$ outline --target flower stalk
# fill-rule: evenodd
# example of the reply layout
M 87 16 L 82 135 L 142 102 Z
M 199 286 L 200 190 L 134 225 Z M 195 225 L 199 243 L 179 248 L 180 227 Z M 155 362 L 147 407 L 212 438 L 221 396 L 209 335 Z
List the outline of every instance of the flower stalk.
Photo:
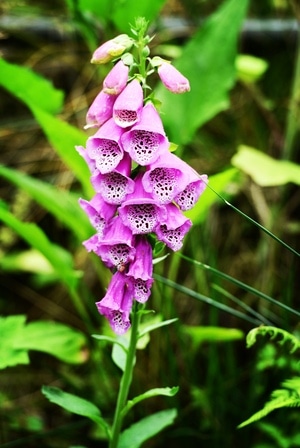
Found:
M 138 329 L 141 316 L 141 313 L 138 309 L 138 304 L 134 303 L 132 310 L 132 321 L 130 339 L 129 346 L 127 352 L 125 368 L 123 374 L 120 385 L 114 418 L 112 427 L 111 438 L 109 445 L 109 448 L 117 448 L 118 444 L 124 416 L 123 410 L 124 410 L 128 397 L 129 389 L 132 381 L 134 365 L 135 365 L 136 351 L 137 344 L 138 338 Z

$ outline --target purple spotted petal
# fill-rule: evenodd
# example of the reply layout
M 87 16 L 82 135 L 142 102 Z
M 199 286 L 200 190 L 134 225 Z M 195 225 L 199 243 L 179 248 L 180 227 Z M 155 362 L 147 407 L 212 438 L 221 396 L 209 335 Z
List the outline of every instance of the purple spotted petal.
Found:
M 165 243 L 168 247 L 174 251 L 178 251 L 182 247 L 183 241 L 184 236 L 189 230 L 192 225 L 192 222 L 184 216 L 180 210 L 173 204 L 167 204 L 166 207 L 167 213 L 167 217 L 166 222 L 157 226 L 156 231 L 157 236 L 159 240 Z
M 183 191 L 176 196 L 174 200 L 178 205 L 182 211 L 187 211 L 194 207 L 203 191 L 204 191 L 207 185 L 208 179 L 207 175 L 200 175 L 194 171 L 194 175 L 191 175 Z
M 148 300 L 151 293 L 151 288 L 153 281 L 152 274 L 153 270 L 152 255 L 152 249 L 150 244 L 144 236 L 137 236 L 135 243 L 136 254 L 134 260 L 129 264 L 128 271 L 126 275 L 132 278 L 133 290 L 133 296 L 138 302 L 143 303 Z
M 116 125 L 112 117 L 92 136 L 88 138 L 86 148 L 88 156 L 95 161 L 96 168 L 103 174 L 113 171 L 123 158 L 123 149 L 119 144 L 120 138 L 123 132 L 123 129 Z
M 105 78 L 103 82 L 103 91 L 111 95 L 118 95 L 124 89 L 126 85 L 128 80 L 129 68 L 122 60 L 119 60 L 111 70 Z
M 143 105 L 143 91 L 141 86 L 139 82 L 135 79 L 127 84 L 127 85 L 117 98 L 114 104 L 113 109 L 113 116 L 115 121 L 118 126 L 125 128 L 133 125 L 139 120 Z
M 97 231 L 97 232 L 101 238 L 107 225 L 116 212 L 116 206 L 105 202 L 100 194 L 98 193 L 89 201 L 80 198 L 79 203 L 81 207 L 85 212 L 89 218 L 92 225 Z
M 130 173 L 130 169 L 131 163 L 130 159 L 126 154 L 123 158 L 115 170 L 109 173 L 104 174 L 96 173 L 91 177 L 91 181 L 95 191 L 100 193 L 105 201 L 109 203 L 118 205 L 122 203 L 128 195 L 134 191 L 134 181 L 129 177 Z
M 133 234 L 145 234 L 153 232 L 156 226 L 166 218 L 166 211 L 164 207 L 157 203 L 149 193 L 144 190 L 141 179 L 141 174 L 135 180 L 135 187 L 134 192 L 127 196 L 127 197 L 119 209 L 119 214 L 123 221 L 131 230 Z
M 140 165 L 144 166 L 153 163 L 158 157 L 161 154 L 167 150 L 169 146 L 169 142 L 165 134 L 161 120 L 159 115 L 152 103 L 147 103 L 143 108 L 140 121 L 130 130 L 122 135 L 121 140 L 124 150 L 128 152 L 133 160 Z
M 130 314 L 133 300 L 131 280 L 122 273 L 117 271 L 112 277 L 105 295 L 103 299 L 96 303 L 97 308 L 99 313 L 107 318 L 113 331 L 117 334 L 123 334 L 130 328 Z
M 86 124 L 85 129 L 95 127 L 99 127 L 103 124 L 110 118 L 112 117 L 113 111 L 113 106 L 116 100 L 116 95 L 110 95 L 106 93 L 102 90 L 96 97 L 88 110 L 86 117 Z
M 97 246 L 93 251 L 100 257 L 107 267 L 111 268 L 115 268 L 118 270 L 124 270 L 126 264 L 133 260 L 136 251 L 133 245 L 133 238 L 131 230 L 123 224 L 121 219 L 117 216 L 111 221 L 105 233 L 103 238 L 98 240 Z
M 165 151 L 155 162 L 150 165 L 148 170 L 144 174 L 142 182 L 146 191 L 152 194 L 157 201 L 162 204 L 166 204 L 172 201 L 176 195 L 180 193 L 184 189 L 186 184 L 187 172 L 191 169 L 188 165 L 184 163 L 176 156 L 168 151 Z

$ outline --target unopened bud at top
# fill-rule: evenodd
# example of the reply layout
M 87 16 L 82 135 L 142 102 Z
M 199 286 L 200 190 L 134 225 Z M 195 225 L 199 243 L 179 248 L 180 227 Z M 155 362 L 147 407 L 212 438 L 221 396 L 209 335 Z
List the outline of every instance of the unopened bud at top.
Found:
M 122 34 L 112 39 L 107 41 L 97 48 L 93 54 L 91 61 L 91 63 L 98 64 L 104 64 L 123 54 L 123 53 L 131 48 L 133 44 L 133 39 L 126 34 Z
M 173 93 L 184 93 L 190 91 L 190 85 L 188 79 L 168 61 L 166 61 L 158 57 L 154 57 L 152 61 L 153 62 L 153 66 L 157 67 L 157 71 L 160 78 L 162 82 L 167 89 Z

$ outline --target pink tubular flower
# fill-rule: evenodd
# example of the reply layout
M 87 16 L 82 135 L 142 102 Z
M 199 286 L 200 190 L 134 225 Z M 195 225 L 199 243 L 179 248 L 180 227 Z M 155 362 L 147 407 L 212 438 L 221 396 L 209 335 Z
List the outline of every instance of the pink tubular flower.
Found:
M 151 164 L 145 173 L 142 180 L 145 190 L 150 193 L 159 203 L 164 204 L 171 202 L 177 194 L 178 194 L 185 188 L 187 175 L 190 171 L 194 172 L 192 168 L 171 152 L 165 151 L 162 155 Z
M 143 303 L 147 301 L 151 293 L 151 288 L 153 281 L 152 274 L 153 270 L 152 255 L 152 249 L 150 244 L 147 240 L 143 235 L 136 236 L 135 244 L 136 254 L 134 259 L 129 265 L 127 275 L 128 277 L 132 277 L 133 291 L 133 296 L 138 302 Z
M 192 225 L 192 222 L 182 214 L 182 212 L 178 209 L 176 205 L 171 203 L 166 206 L 167 214 L 167 218 L 165 222 L 156 227 L 156 233 L 159 240 L 165 243 L 168 247 L 174 251 L 178 251 L 182 247 L 184 235 L 188 232 Z
M 205 189 L 208 181 L 207 175 L 199 175 L 196 171 L 192 170 L 194 174 L 190 176 L 186 183 L 185 187 L 182 192 L 179 193 L 174 199 L 174 200 L 182 211 L 187 211 L 194 207 L 200 196 Z
M 133 238 L 132 233 L 129 228 L 124 225 L 119 217 L 117 215 L 111 222 L 106 231 L 102 239 L 98 237 L 98 240 L 92 238 L 88 240 L 84 244 L 87 250 L 95 252 L 102 260 L 105 265 L 109 268 L 115 268 L 118 270 L 123 270 L 127 263 L 133 260 L 136 251 L 133 245 Z
M 88 138 L 86 148 L 89 157 L 95 161 L 96 168 L 103 174 L 113 171 L 123 158 L 123 149 L 119 144 L 120 138 L 123 132 L 123 129 L 116 125 L 114 120 L 111 118 L 105 122 L 97 132 L 92 136 Z
M 124 133 L 121 140 L 124 150 L 128 152 L 132 159 L 137 163 L 143 166 L 150 164 L 162 153 L 167 150 L 169 146 L 169 142 L 165 134 L 161 120 L 159 115 L 152 103 L 147 103 L 143 108 L 141 115 L 140 121 L 132 127 L 132 129 Z
M 158 67 L 158 74 L 162 82 L 167 89 L 173 93 L 184 93 L 190 91 L 190 85 L 188 79 L 181 74 L 171 63 L 164 61 Z
M 106 227 L 111 219 L 114 215 L 117 207 L 111 204 L 105 202 L 100 194 L 96 194 L 90 201 L 85 200 L 81 198 L 79 199 L 79 203 L 81 207 L 87 215 L 93 227 L 97 230 L 97 233 L 101 239 L 102 238 Z
M 103 82 L 103 91 L 108 94 L 113 95 L 118 95 L 124 89 L 126 85 L 128 80 L 129 68 L 121 59 L 116 64 L 111 70 L 106 77 Z
M 118 96 L 114 104 L 113 109 L 113 116 L 115 121 L 118 126 L 125 128 L 131 126 L 137 122 L 140 118 L 141 111 L 143 106 L 143 91 L 141 86 L 139 82 L 135 79 L 130 82 Z
M 88 110 L 86 117 L 86 125 L 84 128 L 86 129 L 94 127 L 99 127 L 108 120 L 108 119 L 112 117 L 114 102 L 115 104 L 116 96 L 114 95 L 110 95 L 101 90 L 94 100 L 92 104 Z
M 91 61 L 91 63 L 98 64 L 104 64 L 123 54 L 127 50 L 133 45 L 133 41 L 127 34 L 122 34 L 114 38 L 109 40 L 104 43 L 94 51 Z
M 145 234 L 153 232 L 158 223 L 163 222 L 166 216 L 166 211 L 164 207 L 157 203 L 150 194 L 145 191 L 142 184 L 140 175 L 139 174 L 135 180 L 135 187 L 134 192 L 128 195 L 126 199 L 119 208 L 119 214 L 125 225 L 127 225 L 131 230 L 133 234 Z
M 126 196 L 134 191 L 135 185 L 133 180 L 129 177 L 130 173 L 131 161 L 127 153 L 120 162 L 114 171 L 104 174 L 96 173 L 91 177 L 91 181 L 95 191 L 100 193 L 105 201 L 111 204 L 119 205 L 125 200 Z
M 133 300 L 132 291 L 132 285 L 130 279 L 122 273 L 117 271 L 112 277 L 106 293 L 103 299 L 96 303 L 97 308 L 99 313 L 105 316 L 108 320 L 112 329 L 115 333 L 120 335 L 125 333 L 130 327 L 130 314 Z

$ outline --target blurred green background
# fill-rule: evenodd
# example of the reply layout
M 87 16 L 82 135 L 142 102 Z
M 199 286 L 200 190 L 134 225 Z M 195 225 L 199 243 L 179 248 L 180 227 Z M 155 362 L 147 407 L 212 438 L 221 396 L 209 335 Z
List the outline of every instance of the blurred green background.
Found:
M 95 425 L 48 402 L 39 390 L 43 384 L 56 386 L 95 401 L 105 416 L 112 417 L 120 372 L 111 360 L 111 347 L 91 341 L 90 334 L 108 332 L 102 317 L 95 313 L 94 302 L 102 297 L 110 275 L 80 244 L 88 229 L 72 207 L 59 217 L 37 199 L 38 186 L 26 189 L 15 173 L 21 173 L 54 187 L 58 203 L 64 208 L 62 192 L 70 193 L 75 200 L 90 194 L 86 173 L 79 173 L 74 145 L 83 143 L 91 131 L 83 133 L 86 111 L 99 90 L 108 68 L 92 66 L 89 62 L 94 49 L 104 41 L 128 29 L 128 21 L 132 21 L 130 1 L 56 0 L 51 2 L 2 0 L 0 7 L 0 55 L 5 61 L 31 70 L 47 79 L 58 91 L 55 98 L 42 92 L 37 104 L 33 100 L 34 81 L 23 72 L 15 72 L 0 64 L 0 164 L 13 170 L 11 176 L 0 170 L 0 199 L 17 219 L 16 223 L 0 221 L 0 316 L 25 315 L 27 322 L 57 322 L 79 331 L 84 337 L 73 350 L 79 358 L 72 361 L 59 357 L 54 348 L 30 350 L 30 365 L 15 364 L 0 371 L 0 444 L 4 447 L 106 447 L 106 442 Z M 152 399 L 135 408 L 131 417 L 132 421 L 167 407 L 177 407 L 178 415 L 175 424 L 142 446 L 159 448 L 167 446 L 180 447 L 187 443 L 192 447 L 236 447 L 255 448 L 300 446 L 298 408 L 277 410 L 259 423 L 240 429 L 235 428 L 261 407 L 283 380 L 300 374 L 297 354 L 290 354 L 287 347 L 262 338 L 251 350 L 246 350 L 245 335 L 255 326 L 268 322 L 299 336 L 299 322 L 295 314 L 226 280 L 213 271 L 191 262 L 196 259 L 250 286 L 295 310 L 299 309 L 300 269 L 298 257 L 262 231 L 209 191 L 191 217 L 195 222 L 182 251 L 186 258 L 174 253 L 155 266 L 157 277 L 149 307 L 167 319 L 180 317 L 177 323 L 153 333 L 149 344 L 139 354 L 132 390 L 132 396 L 152 387 L 180 385 L 180 392 L 174 397 Z M 163 101 L 163 119 L 168 134 L 182 157 L 198 171 L 209 175 L 213 188 L 236 207 L 254 219 L 299 252 L 299 161 L 300 91 L 298 3 L 286 0 L 252 0 L 248 2 L 211 0 L 144 1 L 143 8 L 151 23 L 149 32 L 156 35 L 151 45 L 153 53 L 177 61 L 184 74 L 192 76 L 192 101 L 169 96 L 158 86 L 157 93 Z M 51 242 L 73 256 L 71 262 L 66 253 L 56 255 L 62 262 L 54 268 L 21 237 L 20 223 L 36 223 Z M 270 168 L 260 159 L 247 159 L 240 149 L 254 148 L 276 160 L 294 164 Z M 78 287 L 71 263 L 82 278 Z M 198 295 L 193 299 L 181 285 Z M 205 301 L 201 294 L 213 301 Z

